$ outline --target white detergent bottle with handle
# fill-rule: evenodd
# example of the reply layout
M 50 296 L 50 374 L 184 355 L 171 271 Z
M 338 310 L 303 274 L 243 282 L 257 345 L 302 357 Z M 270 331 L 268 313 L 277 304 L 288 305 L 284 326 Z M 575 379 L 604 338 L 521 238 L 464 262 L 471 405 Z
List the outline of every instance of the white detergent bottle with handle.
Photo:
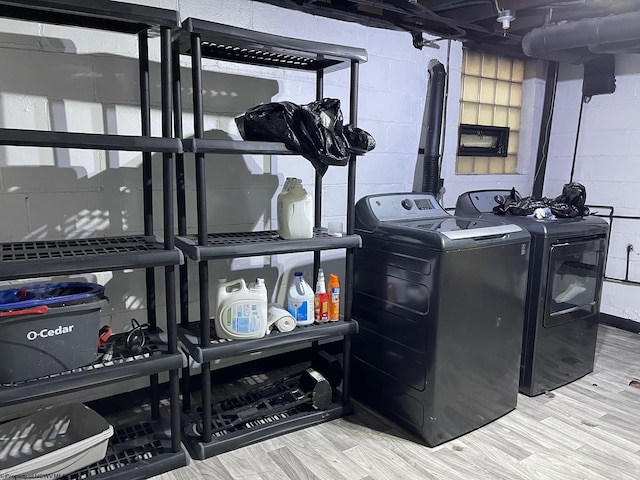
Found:
M 278 195 L 277 202 L 278 234 L 284 239 L 304 239 L 313 237 L 314 215 L 314 208 L 312 196 L 303 188 L 301 179 L 295 178 L 287 178 L 282 192 Z
M 219 338 L 236 340 L 261 338 L 265 336 L 267 331 L 268 305 L 268 298 L 264 279 L 258 277 L 255 282 L 247 286 L 243 279 L 226 282 L 226 279 L 220 279 L 217 290 L 215 311 L 216 315 L 214 324 L 216 333 Z
M 308 325 L 314 323 L 314 290 L 304 281 L 302 272 L 297 271 L 294 275 L 294 281 L 289 288 L 288 295 L 288 310 L 295 319 L 297 325 Z

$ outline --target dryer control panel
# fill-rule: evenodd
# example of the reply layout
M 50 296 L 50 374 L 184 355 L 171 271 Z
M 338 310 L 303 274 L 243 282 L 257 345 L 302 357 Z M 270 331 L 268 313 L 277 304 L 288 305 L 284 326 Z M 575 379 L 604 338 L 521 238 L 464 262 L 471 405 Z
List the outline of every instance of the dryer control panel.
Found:
M 471 191 L 460 195 L 457 200 L 455 215 L 476 217 L 482 213 L 492 213 L 494 208 L 505 201 L 511 194 L 511 190 L 481 190 L 477 191 Z M 516 200 L 520 200 L 521 198 L 518 192 L 515 192 Z
M 396 193 L 392 194 L 383 194 L 366 197 L 365 202 L 371 214 L 379 221 L 404 220 L 413 220 L 443 217 L 448 217 L 449 215 L 439 204 L 433 195 L 424 193 Z

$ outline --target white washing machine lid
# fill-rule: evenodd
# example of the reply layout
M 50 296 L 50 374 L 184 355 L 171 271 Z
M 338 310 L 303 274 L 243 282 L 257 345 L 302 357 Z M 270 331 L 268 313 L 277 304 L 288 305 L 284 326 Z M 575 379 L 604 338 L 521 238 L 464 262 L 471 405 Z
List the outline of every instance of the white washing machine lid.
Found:
M 475 238 L 477 239 L 485 237 L 491 237 L 502 236 L 510 233 L 514 233 L 522 231 L 522 228 L 512 224 L 504 225 L 460 230 L 454 230 L 442 232 L 442 234 L 451 240 L 465 239 L 470 238 Z

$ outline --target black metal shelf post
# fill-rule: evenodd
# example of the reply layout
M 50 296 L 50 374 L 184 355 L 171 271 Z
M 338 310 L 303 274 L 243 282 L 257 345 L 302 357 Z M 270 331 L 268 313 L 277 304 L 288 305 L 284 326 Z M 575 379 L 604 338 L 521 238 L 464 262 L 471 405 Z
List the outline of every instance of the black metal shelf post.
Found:
M 210 311 L 208 261 L 216 259 L 303 252 L 314 252 L 314 271 L 319 267 L 321 250 L 346 249 L 348 275 L 353 276 L 352 256 L 361 245 L 360 237 L 354 234 L 352 221 L 354 204 L 355 178 L 349 178 L 348 189 L 347 234 L 342 237 L 331 237 L 320 228 L 322 209 L 322 176 L 315 174 L 315 229 L 313 238 L 302 240 L 282 240 L 275 231 L 216 233 L 208 232 L 205 171 L 207 154 L 217 158 L 232 154 L 297 155 L 281 143 L 204 139 L 202 58 L 215 59 L 228 62 L 307 71 L 316 75 L 316 99 L 322 99 L 325 72 L 342 68 L 351 68 L 351 120 L 354 125 L 357 108 L 357 75 L 359 63 L 367 61 L 367 50 L 277 36 L 197 19 L 189 18 L 183 22 L 181 31 L 174 36 L 174 64 L 178 63 L 179 55 L 191 56 L 191 84 L 193 92 L 194 139 L 182 139 L 185 154 L 195 157 L 197 231 L 188 234 L 186 224 L 186 188 L 183 182 L 178 181 L 178 235 L 175 243 L 189 259 L 198 262 L 200 300 L 198 321 L 189 322 L 187 271 L 181 275 L 181 314 L 179 338 L 189 355 L 201 365 L 201 409 L 192 408 L 190 398 L 191 393 L 188 379 L 182 378 L 183 415 L 186 445 L 193 457 L 201 459 L 241 446 L 350 413 L 352 408 L 348 395 L 348 374 L 343 382 L 342 391 L 326 411 L 292 411 L 277 417 L 258 422 L 249 429 L 230 430 L 223 435 L 218 428 L 213 435 L 211 371 L 212 362 L 231 357 L 244 361 L 254 354 L 284 347 L 295 347 L 330 339 L 343 340 L 345 357 L 349 355 L 349 337 L 357 332 L 357 323 L 350 318 L 352 279 L 347 279 L 344 289 L 345 313 L 341 322 L 297 327 L 290 333 L 272 332 L 263 339 L 237 341 L 219 339 L 213 334 Z M 174 71 L 174 96 L 176 106 L 181 105 L 179 71 Z M 182 156 L 176 169 L 178 179 L 185 178 Z M 182 116 L 176 111 L 175 130 L 182 132 Z M 349 176 L 355 175 L 355 156 L 350 160 Z M 200 426 L 195 432 L 192 427 L 196 424 Z
M 1 128 L 0 145 L 142 152 L 144 234 L 136 235 L 66 240 L 20 241 L 0 244 L 0 280 L 7 280 L 42 276 L 138 268 L 145 270 L 147 308 L 150 331 L 161 333 L 157 327 L 155 274 L 159 266 L 164 268 L 167 328 L 165 341 L 160 334 L 148 343 L 143 353 L 114 355 L 113 359 L 41 378 L 0 386 L 0 408 L 143 377 L 150 378 L 152 420 L 160 418 L 158 373 L 169 372 L 170 436 L 161 442 L 156 441 L 150 426 L 146 444 L 140 440 L 135 450 L 123 450 L 112 446 L 123 441 L 131 433 L 124 430 L 112 437 L 107 458 L 67 478 L 147 478 L 187 464 L 188 458 L 181 445 L 178 373 L 186 364 L 186 357 L 178 350 L 175 294 L 175 266 L 184 264 L 184 255 L 175 245 L 173 224 L 174 158 L 182 153 L 182 143 L 172 132 L 172 99 L 171 34 L 180 25 L 176 11 L 105 0 L 86 1 L 82 0 L 0 0 L 0 17 L 137 35 L 140 91 L 141 135 L 114 135 Z M 151 137 L 151 119 L 148 39 L 151 30 L 159 33 L 161 50 L 162 137 Z M 152 201 L 152 152 L 162 155 L 163 220 L 164 238 L 154 236 Z

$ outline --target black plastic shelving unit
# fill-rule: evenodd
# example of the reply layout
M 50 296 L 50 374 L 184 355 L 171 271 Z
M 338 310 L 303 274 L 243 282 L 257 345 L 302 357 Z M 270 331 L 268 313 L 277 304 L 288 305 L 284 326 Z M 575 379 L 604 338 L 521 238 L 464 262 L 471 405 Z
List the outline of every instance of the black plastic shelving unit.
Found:
M 235 232 L 214 234 L 210 233 L 206 235 L 206 245 L 199 244 L 197 235 L 176 237 L 176 245 L 190 258 L 197 261 L 260 255 L 265 255 L 334 249 L 357 247 L 361 247 L 361 238 L 357 235 L 347 235 L 340 237 L 333 237 L 322 231 L 315 230 L 313 238 L 309 239 L 301 239 L 285 240 L 279 237 L 277 231 L 269 231 L 247 232 Z
M 180 139 L 144 136 L 134 136 L 98 134 L 16 129 L 2 128 L 0 132 L 0 145 L 47 147 L 79 149 L 102 149 L 128 151 L 153 152 L 164 152 L 173 153 L 182 151 L 182 145 Z
M 136 355 L 117 355 L 111 360 L 41 378 L 8 385 L 0 385 L 0 408 L 137 378 L 149 377 L 152 397 L 151 420 L 158 420 L 160 416 L 158 373 L 169 372 L 169 434 L 160 444 L 155 439 L 140 443 L 132 450 L 115 452 L 97 464 L 70 475 L 69 478 L 146 478 L 188 464 L 188 456 L 181 445 L 178 371 L 186 365 L 185 355 L 178 350 L 175 293 L 175 266 L 184 263 L 184 256 L 175 245 L 173 192 L 175 180 L 174 155 L 182 152 L 182 142 L 172 134 L 171 61 L 171 34 L 179 25 L 178 12 L 170 10 L 104 0 L 28 0 L 14 1 L 0 0 L 0 17 L 137 35 L 140 85 L 141 135 L 118 135 L 0 128 L 0 145 L 142 152 L 144 233 L 139 235 L 63 240 L 21 241 L 0 244 L 0 280 L 137 268 L 145 270 L 149 326 L 157 330 L 155 303 L 155 269 L 163 266 L 167 304 L 167 341 L 147 346 L 143 353 Z M 159 35 L 161 49 L 162 137 L 151 137 L 150 79 L 148 41 L 151 31 Z M 163 239 L 154 235 L 152 201 L 152 152 L 161 154 L 163 198 Z M 117 434 L 110 443 L 118 443 Z
M 211 442 L 206 443 L 199 441 L 199 435 L 191 430 L 203 420 L 202 409 L 187 413 L 183 415 L 183 422 L 186 426 L 184 435 L 185 445 L 193 458 L 204 459 L 251 444 L 342 417 L 352 412 L 350 408 L 344 406 L 340 393 L 337 390 L 332 402 L 326 409 L 318 410 L 305 406 L 299 406 L 272 414 L 267 414 L 256 421 L 250 421 L 238 427 L 227 428 L 219 430 L 225 424 L 212 415 L 212 425 L 217 427 Z
M 204 139 L 202 59 L 207 58 L 229 62 L 305 71 L 315 76 L 316 85 L 315 100 L 323 98 L 324 72 L 342 68 L 350 68 L 350 124 L 356 126 L 358 97 L 357 93 L 359 64 L 367 60 L 367 50 L 273 35 L 197 19 L 189 18 L 183 22 L 181 30 L 174 35 L 174 120 L 176 136 L 182 137 L 181 92 L 179 65 L 180 54 L 190 56 L 194 112 L 194 139 L 183 139 L 184 152 L 193 157 L 195 163 L 196 185 L 197 233 L 187 234 L 184 154 L 177 154 L 177 184 L 178 234 L 176 244 L 188 258 L 199 263 L 198 283 L 200 298 L 199 321 L 189 322 L 188 301 L 189 282 L 186 264 L 180 267 L 180 319 L 179 338 L 191 357 L 201 364 L 201 407 L 192 409 L 190 402 L 189 370 L 183 371 L 183 415 L 185 444 L 193 457 L 202 459 L 255 442 L 352 413 L 349 390 L 350 335 L 357 333 L 357 323 L 351 319 L 351 300 L 353 281 L 353 254 L 361 245 L 360 237 L 354 234 L 355 176 L 356 156 L 352 155 L 348 164 L 346 236 L 333 238 L 321 230 L 322 175 L 315 174 L 315 230 L 313 238 L 301 240 L 283 240 L 273 231 L 218 233 L 208 231 L 205 171 L 208 157 L 224 162 L 224 154 L 298 155 L 278 142 L 264 142 Z M 346 249 L 346 275 L 342 282 L 344 307 L 342 320 L 334 323 L 297 327 L 290 333 L 272 332 L 262 339 L 234 341 L 217 339 L 213 331 L 210 312 L 208 260 L 301 252 L 314 252 L 314 273 L 319 269 L 321 250 Z M 252 354 L 284 347 L 295 348 L 310 344 L 316 346 L 321 340 L 342 340 L 344 376 L 341 391 L 335 389 L 334 400 L 327 410 L 298 410 L 263 419 L 248 428 L 235 429 L 221 434 L 212 418 L 211 362 L 223 358 L 250 359 Z M 202 429 L 194 433 L 191 427 L 197 423 Z
M 184 464 L 179 457 L 171 453 L 171 442 L 162 438 L 163 433 L 156 430 L 153 424 L 146 422 L 136 422 L 116 429 L 108 445 L 105 458 L 94 464 L 61 477 L 62 480 L 83 480 L 96 477 L 102 479 L 144 479 L 182 467 Z
M 185 363 L 185 357 L 180 353 L 145 353 L 129 356 L 121 356 L 105 362 L 97 362 L 92 365 L 76 369 L 13 384 L 0 384 L 0 405 L 5 406 L 22 403 L 26 398 L 30 401 L 47 398 L 52 396 L 86 389 L 144 376 L 148 376 L 162 372 L 182 368 Z
M 317 341 L 357 333 L 357 322 L 338 321 L 315 325 L 299 326 L 291 332 L 279 332 L 275 330 L 268 335 L 261 339 L 239 341 L 226 339 L 219 339 L 215 335 L 211 335 L 208 342 L 202 342 L 200 338 L 200 322 L 192 322 L 186 327 L 179 327 L 178 331 L 179 339 L 187 349 L 188 353 L 196 362 L 201 363 L 233 357 L 240 357 L 267 350 L 286 346 L 293 342 L 297 343 Z
M 0 244 L 0 280 L 16 279 L 47 275 L 55 275 L 112 270 L 118 270 L 126 268 L 144 268 L 182 264 L 183 256 L 179 250 L 165 248 L 164 241 L 158 238 L 140 235 L 67 240 L 33 241 L 6 243 Z

